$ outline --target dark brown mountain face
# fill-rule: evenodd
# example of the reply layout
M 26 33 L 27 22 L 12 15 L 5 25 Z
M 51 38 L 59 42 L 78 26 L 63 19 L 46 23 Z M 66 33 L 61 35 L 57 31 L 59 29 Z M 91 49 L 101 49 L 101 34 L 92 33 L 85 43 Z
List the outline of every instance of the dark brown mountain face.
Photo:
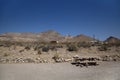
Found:
M 105 42 L 112 43 L 119 43 L 120 41 L 120 39 L 112 36 L 108 37 L 105 41 Z

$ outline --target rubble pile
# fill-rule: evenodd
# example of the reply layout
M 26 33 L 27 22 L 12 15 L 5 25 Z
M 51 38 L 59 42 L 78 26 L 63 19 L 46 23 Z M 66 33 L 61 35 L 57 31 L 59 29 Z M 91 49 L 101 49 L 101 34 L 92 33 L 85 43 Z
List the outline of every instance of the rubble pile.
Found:
M 55 63 L 53 62 L 57 63 L 68 62 L 72 61 L 72 59 L 66 59 L 62 58 L 54 60 L 55 59 L 46 60 L 48 59 L 35 58 L 37 59 L 31 58 L 13 58 L 15 59 L 9 58 L 7 58 L 3 57 L 5 58 L 0 58 L 0 63 Z
M 106 56 L 101 56 L 101 60 L 104 61 L 120 61 L 120 55 L 104 55 Z
M 18 58 L 14 58 L 0 57 L 0 63 L 56 63 L 69 62 L 73 62 L 74 60 L 85 61 L 120 61 L 120 55 L 105 55 L 103 56 L 98 57 L 100 58 L 96 57 L 89 57 L 91 58 L 87 57 L 89 58 L 82 57 L 78 59 L 73 59 L 76 57 L 70 58 L 61 58 L 63 57 L 58 58 L 54 58 L 54 57 L 48 60 L 49 59 L 35 58 L 29 58 L 31 57 L 25 58 L 21 58 L 23 57 Z
M 47 60 L 43 60 L 38 58 L 34 59 L 30 58 L 16 58 L 12 59 L 8 58 L 10 59 L 6 58 L 0 58 L 0 63 L 48 63 L 48 61 Z

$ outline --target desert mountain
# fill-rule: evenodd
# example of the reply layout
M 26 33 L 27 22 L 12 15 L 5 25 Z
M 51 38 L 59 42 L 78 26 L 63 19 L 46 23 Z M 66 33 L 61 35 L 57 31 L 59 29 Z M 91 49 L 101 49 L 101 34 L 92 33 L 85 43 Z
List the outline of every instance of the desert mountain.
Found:
M 71 39 L 69 40 L 72 42 L 87 42 L 95 40 L 94 39 L 90 37 L 83 34 L 82 34 L 75 36 Z
M 0 40 L 4 40 L 15 41 L 25 41 L 23 42 L 28 41 L 39 41 L 43 42 L 56 41 L 65 42 L 63 41 L 74 42 L 81 42 L 85 41 L 86 42 L 91 41 L 94 39 L 90 37 L 82 34 L 75 36 L 64 36 L 57 32 L 53 30 L 49 30 L 47 31 L 46 31 L 38 33 L 25 32 L 23 33 L 14 33 L 12 32 L 8 33 L 0 34 Z
M 108 37 L 105 41 L 105 42 L 112 43 L 116 43 L 120 42 L 120 39 L 112 36 Z
M 37 33 L 26 32 L 22 33 L 15 33 L 11 32 L 2 34 L 0 36 L 0 40 L 4 40 L 15 41 L 39 41 L 43 42 L 43 41 L 47 42 L 55 40 L 56 41 L 58 41 L 64 39 L 64 37 L 57 32 L 52 30 L 48 30 L 48 31 Z
M 37 34 L 40 38 L 39 37 L 39 41 L 41 41 L 42 38 L 43 40 L 42 41 L 48 42 L 51 41 L 62 41 L 64 38 L 64 36 L 63 36 L 59 33 L 53 30 L 49 30 L 44 32 L 38 33 Z

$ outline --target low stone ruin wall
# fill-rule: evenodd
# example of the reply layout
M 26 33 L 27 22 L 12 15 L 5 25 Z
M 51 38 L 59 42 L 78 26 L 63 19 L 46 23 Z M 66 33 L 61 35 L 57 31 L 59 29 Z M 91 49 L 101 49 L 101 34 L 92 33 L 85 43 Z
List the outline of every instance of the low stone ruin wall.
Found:
M 0 57 L 0 63 L 56 63 L 69 62 L 73 62 L 76 60 L 73 58 L 64 58 L 52 59 L 52 58 L 48 60 L 47 59 L 35 58 L 37 59 L 31 58 L 12 58 Z M 108 56 L 101 56 L 98 58 L 99 57 L 95 57 L 85 58 L 85 57 L 77 59 L 80 61 L 120 61 L 120 56 L 118 55 L 110 55 Z

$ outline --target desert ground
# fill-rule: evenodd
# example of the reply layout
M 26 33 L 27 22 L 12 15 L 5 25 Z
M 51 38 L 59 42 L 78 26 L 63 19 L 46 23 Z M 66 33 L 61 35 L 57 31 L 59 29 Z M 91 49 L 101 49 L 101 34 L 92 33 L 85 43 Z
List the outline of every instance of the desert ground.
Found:
M 82 67 L 77 67 L 73 65 L 72 65 L 69 63 L 48 63 L 44 64 L 46 63 L 36 64 L 32 63 L 24 64 L 0 64 L 0 80 L 120 80 L 120 63 L 119 61 L 117 62 L 102 62 L 100 65 L 96 66 L 89 66 L 88 68 L 84 67 L 80 68 Z
M 37 44 L 31 43 L 31 45 L 28 43 L 15 43 L 13 44 L 9 42 L 2 42 L 0 48 L 0 80 L 120 80 L 120 46 L 117 44 L 111 46 L 109 45 L 104 44 L 98 45 L 80 45 L 84 43 L 80 43 L 73 44 L 75 43 L 69 43 L 53 44 L 41 44 L 35 43 Z M 100 65 L 88 66 L 79 67 L 82 65 L 76 66 L 71 64 L 71 62 L 75 61 L 76 63 L 76 58 L 75 60 L 76 54 L 79 59 L 77 60 L 85 60 L 89 61 L 92 59 L 96 64 L 96 62 Z M 81 61 L 80 61 L 81 63 L 80 64 L 83 62 Z

